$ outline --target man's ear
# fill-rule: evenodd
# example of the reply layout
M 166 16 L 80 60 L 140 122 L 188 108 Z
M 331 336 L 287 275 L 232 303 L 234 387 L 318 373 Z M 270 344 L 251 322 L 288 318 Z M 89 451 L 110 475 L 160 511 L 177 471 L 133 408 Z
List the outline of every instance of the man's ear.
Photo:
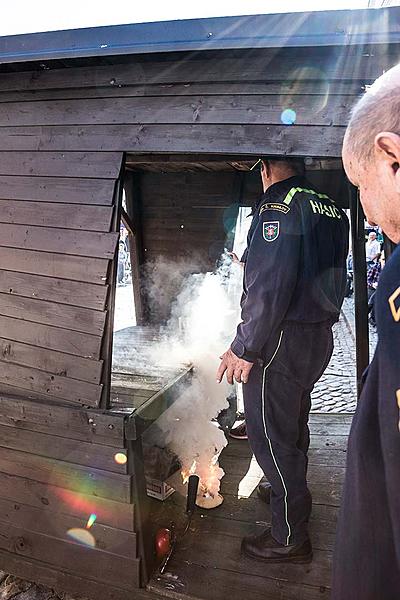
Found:
M 377 157 L 386 161 L 392 169 L 394 174 L 396 174 L 400 167 L 400 137 L 398 134 L 391 132 L 382 132 L 377 134 L 374 141 L 374 147 Z
M 271 174 L 269 161 L 262 160 L 262 170 L 264 175 L 269 179 Z

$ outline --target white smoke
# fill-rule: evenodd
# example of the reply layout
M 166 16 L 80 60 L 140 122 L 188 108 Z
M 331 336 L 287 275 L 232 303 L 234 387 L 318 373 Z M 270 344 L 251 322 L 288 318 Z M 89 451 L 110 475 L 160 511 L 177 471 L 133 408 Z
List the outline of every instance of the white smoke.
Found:
M 135 365 L 137 370 L 144 363 L 146 373 L 175 372 L 180 367 L 193 366 L 193 376 L 189 384 L 183 388 L 178 398 L 170 408 L 164 412 L 147 434 L 147 443 L 156 445 L 162 431 L 164 444 L 179 457 L 183 473 L 197 473 L 200 478 L 200 488 L 205 489 L 214 497 L 218 492 L 224 471 L 218 466 L 218 456 L 227 443 L 225 436 L 215 420 L 219 413 L 228 406 L 227 398 L 233 393 L 233 388 L 224 380 L 217 384 L 216 375 L 221 355 L 228 348 L 235 335 L 236 327 L 240 317 L 240 297 L 242 289 L 243 272 L 240 266 L 233 263 L 231 258 L 226 252 L 221 258 L 215 272 L 193 273 L 193 260 L 186 264 L 169 261 L 163 258 L 153 264 L 148 276 L 150 284 L 147 288 L 155 298 L 154 306 L 165 305 L 174 290 L 177 294 L 161 343 L 151 346 L 150 352 L 136 351 L 132 348 L 128 349 L 123 362 Z M 245 246 L 246 234 L 250 221 L 247 217 L 250 209 L 243 208 L 239 211 L 233 251 L 240 257 Z
M 228 347 L 234 336 L 239 316 L 239 301 L 242 273 L 240 267 L 233 265 L 230 257 L 224 255 L 218 269 L 211 273 L 190 275 L 186 280 L 172 308 L 172 313 L 163 342 L 153 350 L 152 362 L 158 364 L 163 369 L 174 368 L 178 365 L 193 365 L 194 372 L 191 384 L 183 390 L 179 398 L 157 421 L 157 425 L 166 435 L 166 445 L 179 456 L 183 471 L 197 473 L 200 477 L 201 485 L 214 495 L 218 492 L 220 479 L 224 474 L 215 461 L 227 442 L 223 432 L 213 420 L 228 405 L 227 398 L 232 392 L 232 388 L 225 381 L 220 384 L 216 383 L 216 372 L 220 361 L 219 357 Z

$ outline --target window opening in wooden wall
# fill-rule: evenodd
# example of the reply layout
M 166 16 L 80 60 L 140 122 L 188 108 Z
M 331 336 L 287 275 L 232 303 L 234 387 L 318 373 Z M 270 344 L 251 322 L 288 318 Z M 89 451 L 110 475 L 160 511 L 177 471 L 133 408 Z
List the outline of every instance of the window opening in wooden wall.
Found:
M 131 260 L 130 232 L 121 217 L 120 226 L 120 234 L 117 264 L 116 297 L 115 304 L 114 327 L 114 331 L 118 331 L 127 327 L 135 326 L 137 323 L 136 318 L 134 297 L 133 290 L 133 284 Z M 125 198 L 125 194 L 123 194 L 123 207 L 126 211 Z

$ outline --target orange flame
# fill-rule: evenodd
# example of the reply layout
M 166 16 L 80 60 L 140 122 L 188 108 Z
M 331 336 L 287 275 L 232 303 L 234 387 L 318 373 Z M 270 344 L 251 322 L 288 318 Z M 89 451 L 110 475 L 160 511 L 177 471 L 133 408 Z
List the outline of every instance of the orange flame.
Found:
M 182 470 L 181 474 L 182 476 L 183 484 L 187 483 L 190 475 L 196 474 L 200 477 L 199 488 L 199 495 L 215 497 L 219 493 L 220 485 L 220 481 L 224 474 L 224 471 L 219 467 L 218 460 L 218 455 L 215 455 L 211 460 L 209 464 L 203 466 L 203 465 L 194 460 L 190 468 Z
M 181 471 L 182 478 L 183 482 L 183 484 L 186 484 L 188 482 L 190 475 L 191 475 L 195 474 L 197 466 L 197 464 L 196 460 L 194 460 L 190 468 L 191 469 L 185 470 L 185 469 Z

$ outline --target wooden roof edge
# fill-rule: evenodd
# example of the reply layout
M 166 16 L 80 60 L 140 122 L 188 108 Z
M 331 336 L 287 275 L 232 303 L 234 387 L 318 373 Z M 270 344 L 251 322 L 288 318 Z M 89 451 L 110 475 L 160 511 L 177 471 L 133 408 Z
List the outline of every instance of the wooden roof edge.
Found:
M 227 50 L 231 49 L 361 45 L 372 44 L 396 44 L 400 42 L 400 7 L 386 7 L 351 10 L 306 12 L 193 19 L 148 23 L 129 24 L 6 36 L 0 37 L 0 64 L 6 64 L 89 57 L 108 57 L 117 55 L 163 53 L 182 51 Z

